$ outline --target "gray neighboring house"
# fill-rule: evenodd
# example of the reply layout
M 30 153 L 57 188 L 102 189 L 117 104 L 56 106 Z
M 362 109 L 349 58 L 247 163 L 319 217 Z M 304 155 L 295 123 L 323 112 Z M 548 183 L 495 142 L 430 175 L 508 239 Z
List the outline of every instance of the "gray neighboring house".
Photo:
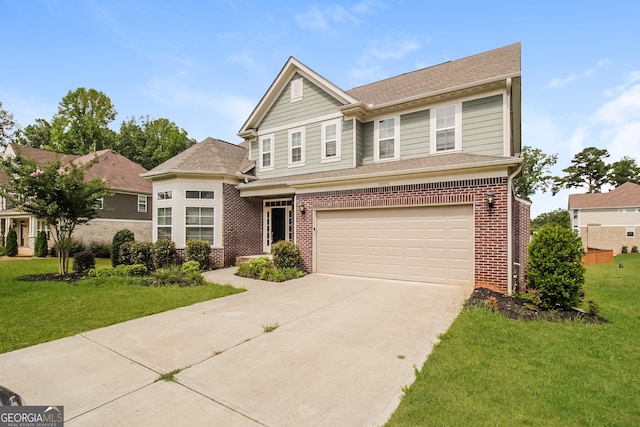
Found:
M 42 165 L 46 165 L 58 159 L 63 166 L 71 163 L 81 165 L 98 159 L 85 173 L 85 179 L 103 178 L 112 190 L 114 194 L 103 199 L 99 210 L 98 217 L 85 224 L 79 225 L 74 232 L 73 238 L 88 244 L 92 242 L 111 243 L 114 234 L 119 230 L 126 228 L 134 232 L 137 241 L 151 241 L 152 211 L 151 184 L 139 176 L 147 170 L 112 150 L 102 150 L 82 156 L 66 154 L 15 144 L 8 144 L 3 156 L 20 156 L 31 159 Z M 48 226 L 44 221 L 15 209 L 8 200 L 0 197 L 0 244 L 4 244 L 8 229 L 13 226 L 18 234 L 19 255 L 32 255 L 35 242 L 38 231 L 48 231 Z M 4 173 L 0 173 L 0 184 L 8 179 Z
M 404 74 L 348 90 L 341 89 L 291 56 L 237 134 L 244 140 L 238 145 L 208 138 L 141 176 L 153 182 L 153 239 L 169 238 L 181 249 L 189 238 L 209 239 L 215 266 L 232 265 L 238 256 L 269 253 L 272 244 L 281 240 L 293 241 L 300 247 L 305 271 L 451 284 L 474 284 L 509 293 L 523 284 L 529 231 L 530 203 L 513 195 L 513 180 L 521 171 L 521 90 L 520 43 Z

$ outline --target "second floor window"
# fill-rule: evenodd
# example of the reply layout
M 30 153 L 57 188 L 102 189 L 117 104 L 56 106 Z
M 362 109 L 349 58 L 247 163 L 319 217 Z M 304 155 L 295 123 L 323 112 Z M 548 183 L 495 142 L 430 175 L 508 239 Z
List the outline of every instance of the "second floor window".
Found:
M 186 194 L 185 195 L 187 199 L 214 199 L 214 192 L 212 191 L 187 190 L 186 190 Z
M 165 200 L 172 199 L 172 191 L 161 191 L 157 193 L 157 200 Z
M 273 144 L 274 136 L 273 134 L 267 135 L 260 138 L 260 165 L 261 169 L 267 169 L 265 170 L 273 169 Z
M 102 210 L 104 209 L 104 198 L 102 197 L 98 199 L 97 198 L 95 205 L 95 209 Z
M 386 119 L 375 121 L 375 160 L 387 160 L 399 158 L 399 137 L 398 133 L 399 121 L 399 117 L 392 117 Z
M 322 160 L 326 161 L 339 160 L 341 156 L 340 137 L 341 128 L 340 125 L 340 120 L 333 120 L 335 121 L 327 122 L 322 124 Z
M 461 149 L 461 104 L 453 104 L 436 108 L 431 111 L 431 152 L 441 152 Z
M 305 131 L 303 127 L 298 129 L 290 130 L 289 133 L 289 166 L 300 166 L 304 165 L 304 147 Z
M 143 212 L 147 212 L 147 196 L 145 195 L 138 195 L 138 212 L 145 213 Z

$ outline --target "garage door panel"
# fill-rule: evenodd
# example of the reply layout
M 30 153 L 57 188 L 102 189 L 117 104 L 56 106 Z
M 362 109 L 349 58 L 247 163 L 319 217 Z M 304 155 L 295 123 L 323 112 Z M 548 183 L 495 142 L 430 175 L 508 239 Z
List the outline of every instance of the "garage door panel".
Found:
M 315 243 L 316 257 L 316 271 L 337 274 L 444 283 L 473 283 L 473 225 L 472 208 L 469 204 L 460 206 L 387 208 L 317 211 Z

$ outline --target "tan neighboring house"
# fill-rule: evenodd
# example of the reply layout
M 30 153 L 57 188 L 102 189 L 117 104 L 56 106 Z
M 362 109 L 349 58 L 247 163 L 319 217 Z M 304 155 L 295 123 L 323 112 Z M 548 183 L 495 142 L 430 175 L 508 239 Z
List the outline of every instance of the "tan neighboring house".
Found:
M 57 153 L 51 151 L 15 144 L 8 144 L 3 156 L 20 156 L 31 159 L 44 166 L 58 159 L 63 166 L 71 163 L 82 165 L 97 159 L 97 161 L 87 169 L 85 176 L 87 180 L 98 178 L 103 178 L 115 194 L 101 200 L 98 217 L 85 224 L 78 226 L 74 232 L 73 238 L 88 244 L 92 242 L 111 243 L 114 233 L 124 228 L 133 231 L 137 241 L 151 241 L 152 202 L 151 193 L 151 184 L 139 176 L 147 170 L 116 152 L 108 149 L 81 156 Z M 8 228 L 14 227 L 18 235 L 19 255 L 32 255 L 37 234 L 39 230 L 49 231 L 44 221 L 15 209 L 8 200 L 0 197 L 0 244 L 4 246 Z M 8 179 L 4 173 L 0 172 L 0 185 Z
M 627 246 L 629 253 L 634 246 L 640 246 L 640 185 L 628 182 L 607 193 L 575 194 L 569 195 L 568 207 L 571 215 L 572 227 L 581 237 L 585 248 L 602 249 L 612 249 L 615 255 L 620 254 L 623 246 Z
M 300 248 L 305 271 L 447 284 L 485 286 L 507 293 L 522 285 L 529 230 L 529 203 L 514 196 L 513 179 L 521 172 L 521 59 L 519 43 L 385 79 L 345 91 L 291 56 L 237 134 L 244 140 L 239 146 L 209 138 L 143 175 L 154 184 L 153 240 L 162 237 L 174 240 L 181 249 L 190 237 L 210 240 L 214 265 L 232 265 L 238 256 L 268 253 L 274 242 L 294 241 Z

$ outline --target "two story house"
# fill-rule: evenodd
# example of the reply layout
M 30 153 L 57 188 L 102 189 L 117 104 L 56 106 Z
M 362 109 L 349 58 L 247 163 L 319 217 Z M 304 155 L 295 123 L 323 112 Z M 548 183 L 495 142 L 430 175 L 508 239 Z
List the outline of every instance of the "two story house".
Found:
M 17 144 L 8 144 L 3 156 L 19 156 L 31 159 L 42 165 L 46 165 L 58 159 L 63 166 L 72 163 L 80 166 L 89 162 L 93 162 L 86 171 L 85 178 L 89 180 L 96 178 L 104 179 L 114 193 L 100 201 L 98 217 L 85 224 L 79 225 L 74 232 L 73 237 L 87 245 L 93 242 L 110 243 L 117 231 L 126 228 L 134 232 L 137 240 L 151 241 L 152 207 L 151 184 L 139 176 L 147 170 L 116 152 L 107 149 L 81 156 L 59 153 Z M 42 220 L 15 209 L 8 200 L 0 197 L 0 244 L 4 245 L 7 232 L 11 226 L 15 229 L 18 237 L 19 255 L 32 255 L 38 231 L 49 231 L 46 223 Z M 9 179 L 4 173 L 0 172 L 0 184 Z
M 292 240 L 300 247 L 305 271 L 448 284 L 472 284 L 509 292 L 522 285 L 529 230 L 529 202 L 515 197 L 511 182 L 521 171 L 521 90 L 520 43 L 508 46 L 346 90 L 341 89 L 293 57 L 289 59 L 237 134 L 244 140 L 239 146 L 209 138 L 143 175 L 152 182 L 155 201 L 153 238 L 171 238 L 182 248 L 190 236 L 210 239 L 215 265 L 232 265 L 236 256 L 268 253 L 273 242 Z
M 614 255 L 620 254 L 625 245 L 630 252 L 634 246 L 640 246 L 640 185 L 631 182 L 627 182 L 606 193 L 578 194 L 569 195 L 569 211 L 571 215 L 572 227 L 581 237 L 585 249 L 604 249 L 613 250 Z

